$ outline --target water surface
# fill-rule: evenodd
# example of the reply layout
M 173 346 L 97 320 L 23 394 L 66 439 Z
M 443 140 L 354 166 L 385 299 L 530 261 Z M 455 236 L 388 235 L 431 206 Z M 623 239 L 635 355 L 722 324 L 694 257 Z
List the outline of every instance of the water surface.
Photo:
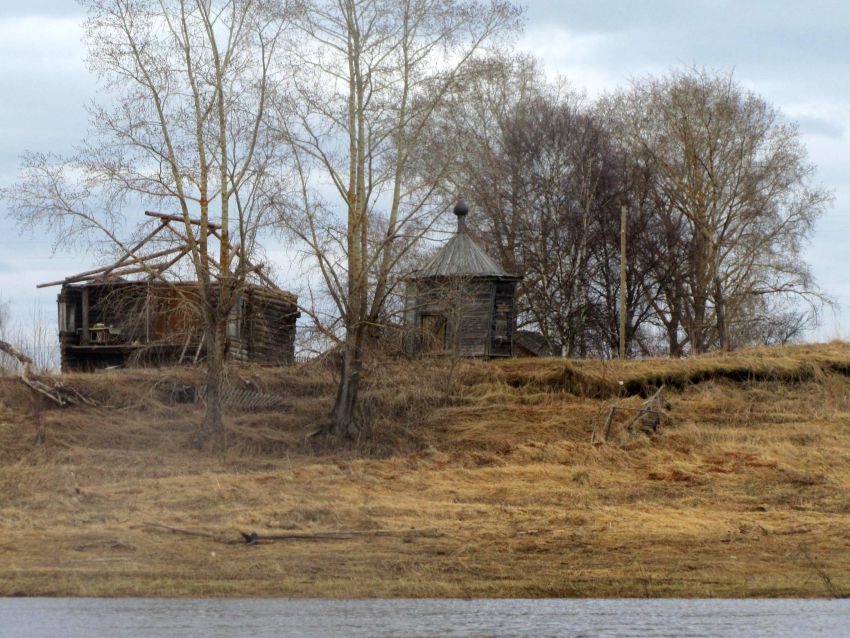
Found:
M 674 637 L 850 636 L 850 601 L 812 600 L 373 600 L 229 599 L 149 599 L 23 598 L 0 600 L 0 637 L 7 638 L 42 636 L 89 638 L 94 636 L 171 638 L 196 636 L 238 638 L 283 636 L 393 637 L 470 636 L 483 637 L 597 637 L 622 638 L 635 636 Z

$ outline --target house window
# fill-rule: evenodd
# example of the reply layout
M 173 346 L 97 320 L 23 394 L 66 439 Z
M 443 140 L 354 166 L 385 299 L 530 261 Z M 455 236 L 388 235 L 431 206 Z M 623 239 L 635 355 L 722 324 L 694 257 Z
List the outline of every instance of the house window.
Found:
M 74 332 L 76 328 L 75 321 L 75 305 L 67 302 L 59 302 L 59 332 Z
M 420 328 L 423 339 L 423 350 L 427 352 L 441 352 L 446 350 L 446 334 L 447 322 L 446 317 L 439 315 L 427 315 L 421 315 L 420 322 Z
M 509 335 L 508 334 L 508 324 L 506 318 L 497 318 L 494 322 L 494 336 L 498 339 L 507 339 Z
M 228 337 L 234 339 L 241 339 L 241 328 L 245 310 L 246 303 L 243 297 L 239 297 L 231 311 L 228 318 Z

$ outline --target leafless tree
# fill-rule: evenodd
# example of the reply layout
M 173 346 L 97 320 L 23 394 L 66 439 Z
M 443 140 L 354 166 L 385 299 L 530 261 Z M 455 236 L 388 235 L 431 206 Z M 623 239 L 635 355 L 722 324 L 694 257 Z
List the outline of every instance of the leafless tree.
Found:
M 9 340 L 6 334 L 8 330 L 8 303 L 0 296 L 0 340 Z M 0 374 L 4 374 L 10 372 L 13 366 L 12 362 L 5 353 L 0 353 Z
M 605 144 L 603 159 L 604 187 L 599 196 L 600 202 L 594 220 L 590 262 L 593 314 L 589 336 L 596 345 L 595 353 L 602 356 L 615 356 L 619 347 L 619 307 L 621 247 L 620 242 L 621 208 L 626 206 L 626 281 L 625 336 L 626 354 L 655 354 L 651 325 L 659 293 L 655 281 L 655 274 L 660 268 L 658 244 L 663 240 L 663 228 L 658 217 L 653 194 L 654 181 L 651 170 L 638 161 L 609 134 L 604 134 Z M 596 124 L 604 129 L 604 120 L 594 111 Z
M 189 244 L 192 269 L 200 291 L 198 314 L 205 331 L 207 412 L 194 438 L 195 445 L 222 448 L 224 431 L 220 392 L 224 367 L 227 319 L 248 274 L 247 259 L 271 202 L 280 200 L 283 153 L 277 138 L 269 135 L 269 97 L 284 79 L 275 63 L 287 24 L 287 6 L 273 0 L 82 0 L 89 16 L 85 24 L 90 68 L 98 74 L 109 97 L 103 106 L 92 106 L 92 131 L 74 158 L 60 158 L 31 154 L 26 156 L 18 184 L 3 193 L 21 224 L 48 227 L 61 242 L 101 240 L 131 254 L 133 249 L 120 238 L 126 204 L 147 201 L 175 211 L 186 225 L 181 239 Z M 216 237 L 210 224 L 214 219 L 222 228 Z
M 414 168 L 437 184 L 446 203 L 465 199 L 475 204 L 475 210 L 482 212 L 471 220 L 474 230 L 493 250 L 502 266 L 509 272 L 520 272 L 522 268 L 519 255 L 520 237 L 531 197 L 527 190 L 526 170 L 537 150 L 512 128 L 523 119 L 532 118 L 536 107 L 542 107 L 551 113 L 551 105 L 574 99 L 566 89 L 561 92 L 547 83 L 537 62 L 530 56 L 491 54 L 473 61 L 465 71 L 463 79 L 446 97 L 447 108 L 441 110 L 430 124 L 430 134 L 426 137 Z M 435 166 L 445 169 L 442 175 L 434 173 Z
M 739 88 L 730 76 L 693 71 L 636 84 L 634 88 L 589 108 L 562 84 L 547 84 L 531 58 L 494 56 L 470 66 L 466 83 L 453 94 L 454 105 L 434 125 L 430 139 L 451 138 L 452 145 L 430 144 L 417 168 L 427 175 L 435 157 L 450 156 L 452 167 L 443 182 L 448 199 L 463 195 L 483 210 L 475 229 L 496 250 L 504 267 L 526 276 L 518 292 L 522 323 L 538 330 L 572 356 L 608 355 L 615 352 L 619 336 L 620 207 L 627 206 L 626 339 L 633 353 L 658 353 L 657 330 L 665 334 L 665 351 L 674 356 L 715 347 L 728 348 L 760 340 L 764 331 L 743 332 L 741 325 L 762 326 L 770 334 L 783 331 L 773 324 L 781 316 L 789 334 L 798 334 L 822 301 L 800 256 L 800 248 L 830 196 L 811 184 L 812 171 L 796 132 L 764 100 Z M 795 299 L 807 302 L 794 311 Z
M 778 111 L 762 98 L 740 87 L 731 74 L 691 70 L 636 82 L 630 90 L 621 93 L 608 104 L 617 121 L 616 132 L 631 148 L 634 155 L 648 161 L 655 175 L 660 210 L 673 241 L 671 259 L 683 258 L 684 271 L 666 273 L 666 305 L 657 309 L 669 331 L 683 329 L 691 352 L 701 352 L 715 345 L 728 350 L 734 346 L 730 325 L 748 320 L 754 296 L 795 297 L 817 301 L 819 297 L 806 265 L 800 258 L 801 247 L 830 199 L 830 194 L 812 183 L 814 168 L 808 161 L 796 127 L 784 121 Z
M 0 296 L 0 335 L 6 329 L 8 324 L 9 310 L 9 303 L 4 299 Z
M 419 179 L 409 171 L 431 122 L 473 58 L 485 46 L 517 27 L 519 11 L 503 0 L 461 2 L 457 0 L 315 0 L 297 22 L 299 34 L 292 42 L 294 89 L 284 104 L 295 113 L 296 124 L 280 132 L 291 143 L 302 186 L 301 210 L 286 221 L 288 230 L 297 236 L 316 265 L 318 300 L 331 299 L 332 310 L 306 308 L 327 337 L 339 345 L 342 362 L 340 381 L 328 431 L 340 437 L 355 437 L 360 429 L 354 414 L 363 370 L 364 350 L 371 326 L 379 323 L 385 302 L 397 287 L 398 263 L 433 222 L 435 181 Z
M 467 72 L 467 82 L 455 92 L 453 106 L 437 124 L 420 169 L 427 174 L 435 156 L 447 155 L 452 165 L 445 184 L 449 199 L 462 195 L 474 202 L 482 213 L 473 220 L 477 234 L 495 249 L 505 270 L 525 275 L 519 289 L 520 325 L 539 331 L 549 342 L 572 356 L 607 355 L 618 343 L 619 235 L 620 206 L 625 203 L 640 209 L 629 219 L 635 230 L 645 223 L 651 207 L 646 205 L 646 178 L 626 150 L 615 144 L 594 113 L 564 82 L 548 83 L 532 58 L 492 56 L 478 62 Z M 627 336 L 630 343 L 648 317 L 642 281 L 644 251 L 636 249 L 646 234 L 629 232 L 629 253 L 640 258 L 630 263 L 628 283 L 629 313 Z M 440 139 L 452 140 L 451 145 L 441 145 Z

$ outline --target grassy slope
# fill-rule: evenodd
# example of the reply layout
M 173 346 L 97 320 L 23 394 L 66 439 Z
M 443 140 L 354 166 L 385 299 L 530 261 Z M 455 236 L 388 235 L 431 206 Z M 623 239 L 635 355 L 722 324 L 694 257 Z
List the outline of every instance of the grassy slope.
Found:
M 821 596 L 850 593 L 850 345 L 836 344 L 750 351 L 725 357 L 619 363 L 530 360 L 461 363 L 393 364 L 370 370 L 364 408 L 377 425 L 373 441 L 355 450 L 332 450 L 304 437 L 327 410 L 333 379 L 323 369 L 241 370 L 237 375 L 292 398 L 287 413 L 230 414 L 230 453 L 224 463 L 185 447 L 199 409 L 171 403 L 167 389 L 172 381 L 191 380 L 191 371 L 125 372 L 69 378 L 67 382 L 100 400 L 97 409 L 39 409 L 15 379 L 0 379 L 0 594 L 56 595 L 501 596 Z M 671 418 L 656 438 L 622 436 L 607 444 L 591 446 L 589 432 L 623 391 L 622 404 L 639 406 L 639 394 L 661 381 L 670 387 Z M 396 535 L 321 542 L 294 541 L 252 546 L 172 534 L 142 525 L 147 521 L 216 532 L 223 540 L 236 539 L 239 531 L 428 530 L 425 536 Z

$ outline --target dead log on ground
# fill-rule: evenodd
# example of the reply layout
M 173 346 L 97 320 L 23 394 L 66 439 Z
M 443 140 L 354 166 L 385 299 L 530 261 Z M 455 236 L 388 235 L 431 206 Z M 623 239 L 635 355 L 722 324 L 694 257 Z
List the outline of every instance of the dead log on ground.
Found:
M 626 424 L 625 429 L 632 432 L 639 423 L 643 432 L 648 434 L 652 434 L 656 433 L 659 426 L 664 415 L 664 410 L 670 408 L 663 396 L 662 392 L 665 386 L 662 384 L 654 394 L 648 399 L 643 404 L 636 415 Z
M 280 534 L 270 534 L 260 535 L 255 532 L 246 533 L 240 532 L 246 543 L 251 544 L 266 543 L 280 541 L 322 541 L 345 540 L 360 538 L 389 537 L 400 537 L 405 539 L 417 537 L 438 537 L 442 535 L 435 530 L 381 530 L 377 531 L 347 531 L 302 533 L 296 532 Z
M 417 537 L 425 537 L 434 538 L 442 536 L 440 532 L 433 530 L 374 530 L 370 531 L 358 530 L 351 530 L 320 532 L 291 532 L 276 534 L 259 534 L 253 531 L 248 533 L 240 532 L 243 540 L 204 530 L 199 530 L 176 527 L 152 521 L 145 521 L 138 527 L 148 527 L 162 530 L 175 534 L 206 538 L 220 542 L 231 544 L 238 544 L 245 543 L 250 545 L 283 541 L 328 541 L 347 540 L 361 538 L 394 537 L 402 538 L 406 542 Z
M 16 359 L 22 365 L 20 376 L 21 381 L 31 389 L 61 406 L 71 404 L 93 406 L 97 404 L 72 388 L 68 388 L 60 382 L 49 384 L 43 382 L 34 377 L 31 372 L 33 360 L 29 357 L 7 342 L 0 340 L 0 352 L 3 352 Z
M 615 405 L 610 407 L 604 423 L 601 427 L 594 426 L 591 437 L 591 443 L 607 441 L 610 437 L 615 415 L 618 412 L 632 412 L 637 413 L 618 431 L 634 433 L 638 425 L 643 433 L 651 435 L 656 433 L 670 407 L 662 393 L 665 386 L 663 385 L 638 408 Z
M 141 524 L 144 526 L 152 527 L 162 529 L 174 534 L 178 534 L 216 539 L 221 538 L 212 532 L 200 530 L 194 530 L 179 528 L 158 523 L 146 521 Z

